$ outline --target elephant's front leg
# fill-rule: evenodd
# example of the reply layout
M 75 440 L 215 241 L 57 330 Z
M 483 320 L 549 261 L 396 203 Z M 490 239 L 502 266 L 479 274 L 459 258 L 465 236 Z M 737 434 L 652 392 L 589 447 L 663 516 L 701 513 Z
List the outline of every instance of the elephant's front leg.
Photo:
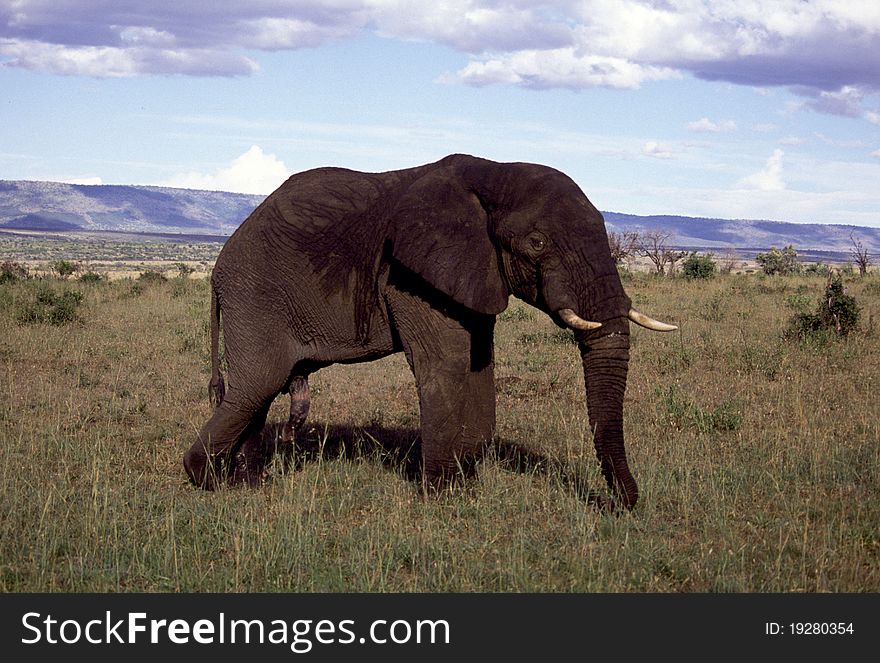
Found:
M 494 317 L 476 314 L 462 309 L 441 307 L 430 297 L 389 285 L 386 295 L 396 328 L 417 383 L 421 417 L 423 480 L 426 490 L 442 489 L 459 477 L 466 477 L 473 473 L 475 464 L 494 435 L 495 407 L 493 346 Z

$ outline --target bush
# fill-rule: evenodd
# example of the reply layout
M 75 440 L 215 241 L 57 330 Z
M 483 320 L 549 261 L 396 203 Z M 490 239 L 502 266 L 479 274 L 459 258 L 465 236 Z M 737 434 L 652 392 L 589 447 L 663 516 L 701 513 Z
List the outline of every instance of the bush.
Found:
M 9 261 L 4 261 L 0 266 L 0 284 L 12 282 L 29 278 L 29 273 L 27 267 L 17 262 Z
M 714 277 L 716 273 L 717 267 L 712 254 L 699 255 L 694 251 L 682 262 L 682 272 L 684 276 L 689 279 L 709 279 Z
M 138 280 L 139 282 L 148 284 L 157 283 L 162 283 L 167 281 L 167 277 L 162 272 L 155 270 L 148 270 L 139 274 Z
M 57 274 L 61 279 L 65 280 L 76 272 L 79 268 L 78 264 L 65 260 L 60 260 L 53 262 L 50 266 L 51 270 Z
M 816 311 L 799 313 L 791 320 L 789 328 L 786 332 L 786 336 L 800 338 L 833 334 L 837 336 L 846 336 L 857 327 L 860 314 L 860 309 L 854 297 L 848 294 L 844 285 L 842 277 L 838 274 L 829 278 L 824 295 L 818 302 L 818 307 Z
M 81 275 L 78 280 L 83 283 L 93 284 L 102 282 L 104 280 L 103 276 L 97 273 L 91 271 L 87 271 Z
M 828 277 L 831 271 L 829 266 L 822 263 L 815 263 L 805 267 L 803 271 L 805 275 L 817 276 L 821 276 Z
M 178 271 L 178 278 L 183 279 L 187 279 L 195 270 L 191 267 L 182 262 L 176 262 L 175 266 Z
M 79 321 L 78 308 L 84 298 L 81 293 L 67 290 L 57 293 L 47 286 L 42 286 L 37 291 L 34 300 L 22 302 L 18 307 L 15 314 L 16 321 L 22 324 L 39 324 L 64 325 Z
M 785 275 L 796 274 L 800 272 L 801 266 L 797 259 L 797 253 L 792 244 L 788 245 L 781 251 L 774 247 L 767 253 L 760 253 L 756 255 L 756 260 L 761 267 L 764 273 L 768 275 Z

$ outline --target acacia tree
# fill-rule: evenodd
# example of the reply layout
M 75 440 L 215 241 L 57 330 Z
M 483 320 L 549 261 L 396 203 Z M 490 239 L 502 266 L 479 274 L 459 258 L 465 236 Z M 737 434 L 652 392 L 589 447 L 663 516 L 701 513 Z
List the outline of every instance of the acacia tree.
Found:
M 850 251 L 853 258 L 853 261 L 859 269 L 860 276 L 865 276 L 868 268 L 871 263 L 871 258 L 867 249 L 863 246 L 862 242 L 851 233 L 850 237 L 853 247 Z
M 675 251 L 667 245 L 673 233 L 661 230 L 652 230 L 642 233 L 638 238 L 636 244 L 638 252 L 652 262 L 658 274 L 667 274 L 667 267 L 669 275 L 674 272 L 676 263 L 688 255 L 687 251 Z
M 672 235 L 670 232 L 659 230 L 650 230 L 641 234 L 638 240 L 637 249 L 641 255 L 651 260 L 658 274 L 665 274 L 665 266 L 667 262 L 667 255 L 669 251 L 667 244 Z
M 797 252 L 793 245 L 787 245 L 781 251 L 774 246 L 766 253 L 757 253 L 756 260 L 765 274 L 770 275 L 778 274 L 782 275 L 797 274 L 801 271 L 801 266 L 798 260 Z
M 735 249 L 731 246 L 726 249 L 722 257 L 720 258 L 718 267 L 721 274 L 729 274 L 740 267 L 742 263 Z
M 628 261 L 636 252 L 639 240 L 639 233 L 636 231 L 628 231 L 620 232 L 610 231 L 608 235 L 609 246 L 611 251 L 611 255 L 618 264 Z

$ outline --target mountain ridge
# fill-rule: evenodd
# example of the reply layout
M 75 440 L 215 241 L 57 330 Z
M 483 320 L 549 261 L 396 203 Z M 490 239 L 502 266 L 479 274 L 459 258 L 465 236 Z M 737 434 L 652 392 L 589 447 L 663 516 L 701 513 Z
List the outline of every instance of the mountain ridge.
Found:
M 261 195 L 141 185 L 92 185 L 30 180 L 0 180 L 0 230 L 74 231 L 79 230 L 171 234 L 229 235 L 266 197 Z M 805 224 L 771 220 L 694 217 L 679 215 L 638 215 L 609 211 L 603 213 L 608 231 L 627 232 L 643 232 L 657 230 L 672 234 L 668 242 L 678 247 L 709 249 L 740 248 L 764 249 L 792 244 L 799 249 L 846 251 L 852 247 L 851 236 L 857 237 L 871 252 L 880 251 L 880 228 L 846 225 L 809 223 Z

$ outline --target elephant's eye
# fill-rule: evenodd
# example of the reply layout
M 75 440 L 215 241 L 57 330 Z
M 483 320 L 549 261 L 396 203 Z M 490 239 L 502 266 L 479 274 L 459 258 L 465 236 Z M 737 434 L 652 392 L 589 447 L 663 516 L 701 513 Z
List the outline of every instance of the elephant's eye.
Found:
M 538 237 L 529 237 L 529 243 L 532 250 L 537 252 L 541 251 L 545 248 L 546 244 L 545 239 Z

